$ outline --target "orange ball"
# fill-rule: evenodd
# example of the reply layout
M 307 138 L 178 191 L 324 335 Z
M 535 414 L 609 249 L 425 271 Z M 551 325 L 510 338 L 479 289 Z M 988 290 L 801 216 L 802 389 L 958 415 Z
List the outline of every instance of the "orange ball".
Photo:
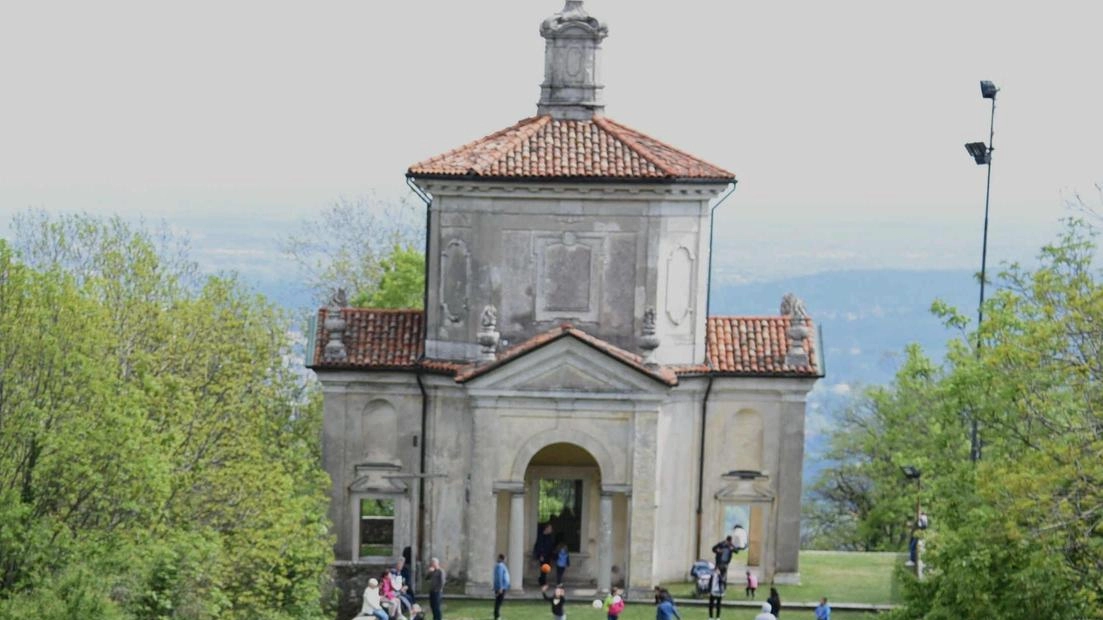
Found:
M 542 573 L 546 574 L 550 573 L 551 569 L 550 565 L 547 563 L 545 563 L 541 565 L 540 569 Z

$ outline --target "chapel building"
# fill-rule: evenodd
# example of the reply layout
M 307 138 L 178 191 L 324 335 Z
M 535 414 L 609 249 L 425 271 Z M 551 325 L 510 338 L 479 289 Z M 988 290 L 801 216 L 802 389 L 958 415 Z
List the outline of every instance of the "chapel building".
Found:
M 505 553 L 515 590 L 535 588 L 538 566 L 531 558 L 538 535 L 550 523 L 554 544 L 570 551 L 567 585 L 606 590 L 620 583 L 637 592 L 686 577 L 691 564 L 739 525 L 747 532 L 748 548 L 736 556 L 729 581 L 741 581 L 745 564 L 765 583 L 797 581 L 806 396 L 823 371 L 813 325 L 798 299 L 788 295 L 773 316 L 707 316 L 713 206 L 735 185 L 735 175 L 609 118 L 602 103 L 601 47 L 608 28 L 585 11 L 580 0 L 570 0 L 539 29 L 546 42 L 545 75 L 535 116 L 408 168 L 407 179 L 428 204 L 426 310 L 349 309 L 340 297 L 319 312 L 307 359 L 324 389 L 323 463 L 332 479 L 330 512 L 338 571 L 349 578 L 392 562 L 409 546 L 418 567 L 436 556 L 471 593 L 487 594 L 497 553 Z

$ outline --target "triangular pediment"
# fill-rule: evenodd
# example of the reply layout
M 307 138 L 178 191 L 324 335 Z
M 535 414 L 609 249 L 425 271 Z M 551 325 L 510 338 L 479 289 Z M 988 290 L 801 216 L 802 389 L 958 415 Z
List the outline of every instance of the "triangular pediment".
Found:
M 767 503 L 774 500 L 774 493 L 770 486 L 768 477 L 762 477 L 754 479 L 746 479 L 736 478 L 727 480 L 727 484 L 715 495 L 716 499 L 723 502 L 748 503 Z
M 665 391 L 665 386 L 634 368 L 573 338 L 565 337 L 550 343 L 523 356 L 515 358 L 472 381 L 472 388 L 548 393 L 560 392 L 592 394 L 605 394 L 655 392 Z
M 399 465 L 388 463 L 362 463 L 354 466 L 355 478 L 349 486 L 349 491 L 355 493 L 370 493 L 396 495 L 405 494 L 409 487 L 400 477 L 401 469 Z

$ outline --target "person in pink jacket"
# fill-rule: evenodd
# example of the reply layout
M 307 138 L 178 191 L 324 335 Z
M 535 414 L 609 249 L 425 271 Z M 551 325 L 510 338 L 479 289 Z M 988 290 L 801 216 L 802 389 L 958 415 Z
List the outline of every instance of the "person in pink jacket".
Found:
M 754 599 L 758 585 L 758 579 L 755 574 L 748 570 L 746 573 L 746 596 L 751 599 Z
M 623 610 L 625 606 L 625 602 L 623 598 L 623 591 L 619 588 L 613 588 L 608 601 L 607 612 L 607 620 L 618 620 L 619 615 Z

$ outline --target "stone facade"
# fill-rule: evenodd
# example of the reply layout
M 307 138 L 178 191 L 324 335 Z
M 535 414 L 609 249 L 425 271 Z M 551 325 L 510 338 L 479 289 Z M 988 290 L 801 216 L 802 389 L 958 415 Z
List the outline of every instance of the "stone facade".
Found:
M 429 246 L 441 249 L 430 262 L 426 354 L 433 359 L 475 359 L 480 313 L 488 303 L 499 310 L 497 329 L 507 346 L 566 321 L 582 326 L 588 333 L 626 349 L 635 349 L 646 308 L 654 308 L 660 319 L 656 324 L 660 344 L 654 359 L 662 364 L 690 364 L 704 359 L 704 333 L 710 200 L 725 188 L 725 184 L 641 187 L 624 184 L 542 185 L 516 183 L 458 183 L 447 180 L 419 180 L 419 185 L 433 196 Z
M 427 304 L 425 312 L 323 308 L 309 351 L 325 394 L 324 463 L 333 481 L 330 510 L 338 569 L 345 578 L 392 561 L 409 545 L 418 569 L 434 556 L 473 593 L 488 593 L 495 555 L 506 554 L 516 590 L 533 587 L 539 566 L 530 559 L 539 531 L 554 512 L 561 542 L 573 549 L 567 583 L 605 591 L 618 582 L 641 594 L 657 583 L 677 580 L 738 522 L 750 532 L 750 547 L 738 556 L 765 582 L 797 579 L 805 397 L 821 373 L 814 333 L 798 299 L 788 299 L 782 317 L 706 317 L 712 209 L 733 175 L 604 118 L 600 98 L 600 45 L 608 30 L 573 0 L 542 26 L 548 53 L 538 117 L 410 168 L 410 180 L 429 200 Z M 390 535 L 382 546 L 364 540 L 382 524 Z M 393 514 L 367 514 L 373 501 Z

